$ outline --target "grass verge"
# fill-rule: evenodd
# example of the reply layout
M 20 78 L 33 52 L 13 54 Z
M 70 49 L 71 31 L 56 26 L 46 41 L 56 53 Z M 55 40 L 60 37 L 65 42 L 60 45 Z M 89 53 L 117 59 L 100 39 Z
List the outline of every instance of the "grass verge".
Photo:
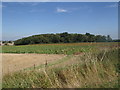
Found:
M 55 68 L 50 69 L 48 68 L 44 68 L 44 70 L 39 72 L 38 70 L 33 70 L 25 72 L 18 72 L 11 75 L 7 75 L 3 77 L 3 88 L 117 88 L 119 87 L 118 80 L 118 75 L 120 71 L 119 66 L 120 66 L 118 62 L 118 51 L 117 49 L 113 49 L 108 51 L 104 50 L 100 52 L 95 54 L 91 53 L 87 53 L 83 56 L 77 59 L 80 60 L 80 63 L 71 65 L 72 66 L 67 66 L 63 68 Z M 82 60 L 82 64 L 81 62 Z

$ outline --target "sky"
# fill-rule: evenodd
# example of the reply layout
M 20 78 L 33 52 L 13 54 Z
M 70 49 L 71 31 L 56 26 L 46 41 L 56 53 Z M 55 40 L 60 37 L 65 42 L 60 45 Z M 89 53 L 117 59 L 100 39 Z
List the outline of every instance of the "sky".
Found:
M 1 0 L 4 2 L 119 2 L 119 0 Z
M 118 37 L 118 7 L 117 2 L 3 2 L 1 7 L 2 7 L 2 39 L 5 40 L 16 40 L 25 37 L 38 34 L 55 33 L 60 33 L 64 32 L 73 33 L 78 33 L 85 34 L 86 32 L 97 35 L 99 34 L 102 35 L 110 35 L 113 39 L 117 39 Z

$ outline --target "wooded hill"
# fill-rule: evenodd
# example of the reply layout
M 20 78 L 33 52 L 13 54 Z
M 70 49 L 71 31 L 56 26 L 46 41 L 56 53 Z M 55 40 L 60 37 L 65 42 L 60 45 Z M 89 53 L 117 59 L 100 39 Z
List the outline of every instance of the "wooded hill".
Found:
M 73 35 L 73 33 L 63 32 L 64 33 L 49 34 L 45 34 L 35 35 L 31 36 L 16 40 L 15 43 L 15 45 L 22 45 L 35 44 L 50 43 L 70 43 L 85 42 L 110 42 L 112 41 L 112 37 L 111 39 L 110 35 L 105 36 L 103 35 L 94 35 L 89 33 L 83 34 L 74 33 Z

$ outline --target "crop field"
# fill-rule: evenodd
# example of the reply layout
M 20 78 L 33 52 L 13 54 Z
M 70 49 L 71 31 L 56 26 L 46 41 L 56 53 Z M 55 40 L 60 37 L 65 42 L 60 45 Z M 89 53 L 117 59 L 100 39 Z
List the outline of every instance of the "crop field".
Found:
M 63 45 L 65 44 L 61 45 L 61 44 L 56 45 L 52 44 L 51 45 L 47 45 L 43 44 L 45 45 L 31 45 L 17 46 L 3 46 L 2 52 L 5 53 L 33 53 L 48 54 L 73 54 L 77 52 L 80 52 L 87 51 L 92 47 L 94 46 L 82 45 L 78 45 L 80 44 L 76 45 L 78 44 L 74 45 L 75 44 L 71 45 L 73 44 L 68 45 L 70 44 L 66 45 L 68 44 Z
M 46 44 L 15 46 L 3 46 L 1 51 L 3 60 L 2 62 L 3 66 L 3 82 L 2 84 L 3 88 L 117 88 L 119 87 L 118 80 L 118 74 L 120 71 L 119 69 L 118 56 L 119 55 L 118 50 L 119 48 L 118 43 L 110 42 L 108 43 L 79 43 L 51 44 Z
M 15 46 L 4 46 L 2 47 L 2 51 L 0 52 L 5 53 L 31 53 L 46 54 L 67 54 L 67 55 L 80 53 L 83 52 L 88 52 L 89 50 L 94 48 L 98 46 L 102 47 L 106 47 L 114 44 L 116 43 L 69 43 L 67 44 L 47 44 L 31 45 Z

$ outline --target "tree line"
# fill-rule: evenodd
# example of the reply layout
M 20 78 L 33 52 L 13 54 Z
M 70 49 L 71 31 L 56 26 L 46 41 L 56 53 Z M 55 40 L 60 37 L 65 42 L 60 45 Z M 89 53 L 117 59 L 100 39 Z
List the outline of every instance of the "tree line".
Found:
M 19 39 L 15 41 L 14 42 L 15 45 L 21 45 L 36 44 L 51 43 L 70 43 L 85 42 L 110 42 L 112 41 L 112 37 L 111 39 L 110 35 L 105 36 L 103 35 L 94 35 L 89 33 L 83 34 L 74 33 L 62 32 L 64 33 L 49 34 L 45 34 L 35 35 L 27 37 L 20 39 Z

